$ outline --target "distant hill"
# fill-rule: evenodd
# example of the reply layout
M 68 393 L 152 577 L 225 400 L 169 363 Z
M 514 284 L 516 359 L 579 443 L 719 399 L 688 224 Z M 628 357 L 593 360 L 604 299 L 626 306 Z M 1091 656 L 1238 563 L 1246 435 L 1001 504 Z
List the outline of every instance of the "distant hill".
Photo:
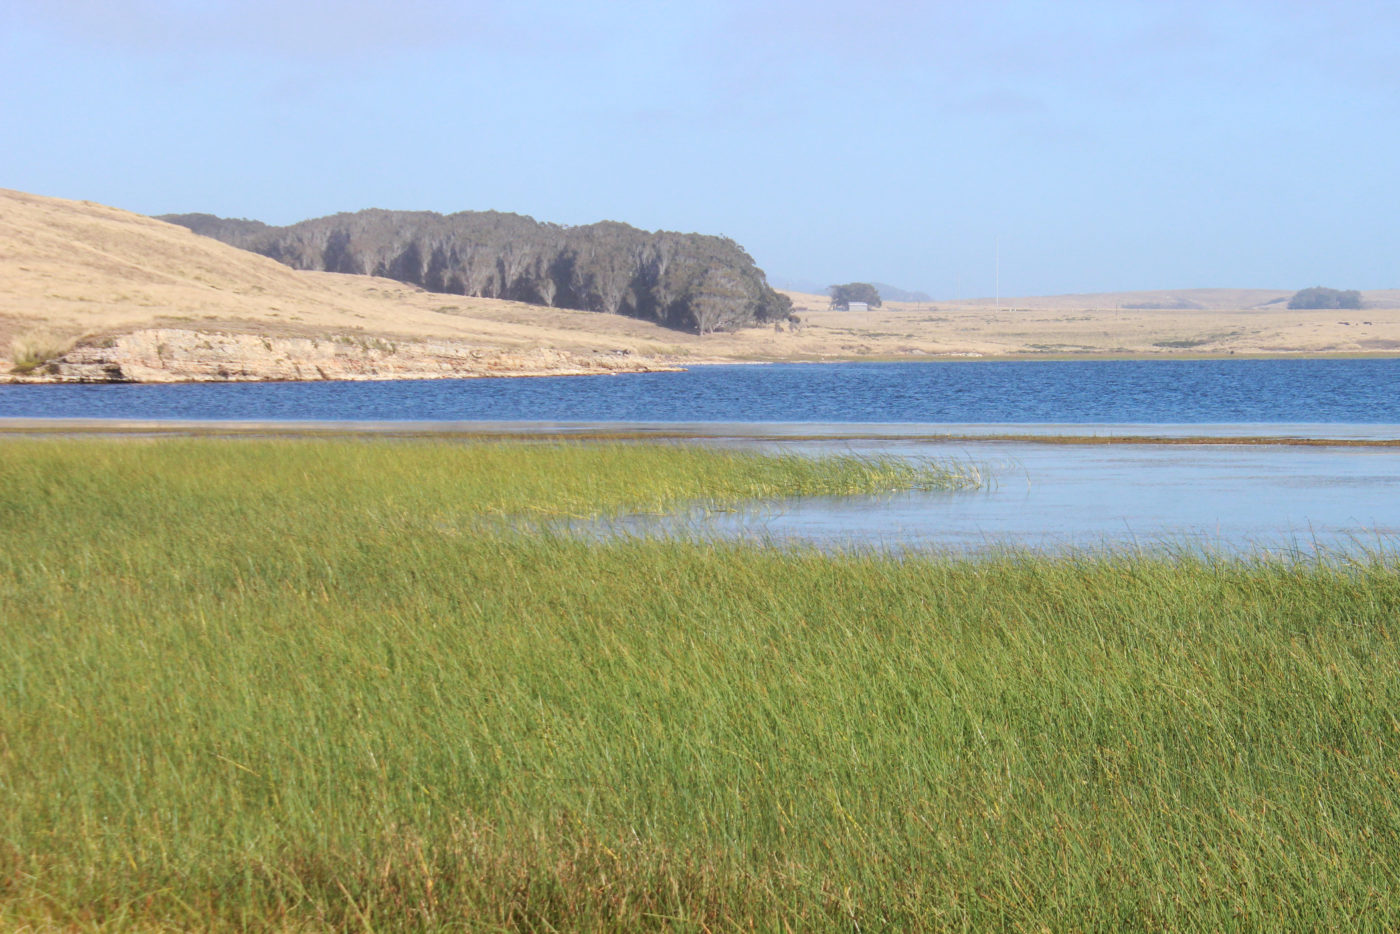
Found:
M 51 198 L 0 188 L 0 383 L 15 380 L 130 381 L 290 379 L 382 379 L 625 372 L 675 368 L 677 361 L 745 350 L 742 335 L 687 335 L 638 319 L 474 297 L 447 297 L 389 279 L 299 270 L 169 223 L 93 202 Z M 771 327 L 758 333 L 776 337 Z
M 1004 308 L 1051 309 L 1113 309 L 1147 311 L 1182 311 L 1260 309 L 1271 307 L 1287 300 L 1293 294 L 1293 290 L 1259 289 L 1195 288 L 1187 289 L 1008 297 L 1003 295 L 998 302 Z M 960 300 L 955 304 L 987 306 L 998 301 L 990 297 Z
M 1114 356 L 1380 354 L 1400 357 L 1400 290 L 1366 290 L 1361 310 L 1294 310 L 1287 307 L 1292 290 L 1211 289 L 1014 298 L 928 303 L 894 303 L 862 313 L 831 311 L 827 295 L 788 293 L 798 320 L 699 336 L 638 318 L 476 297 L 449 297 L 386 278 L 297 269 L 172 224 L 87 201 L 64 200 L 0 189 L 0 381 L 132 381 L 290 379 L 378 379 L 633 372 L 709 362 L 1007 357 L 1025 358 Z M 255 221 L 204 219 L 241 236 L 268 229 Z
M 497 212 L 464 212 L 448 215 L 373 209 L 308 220 L 285 227 L 272 227 L 256 221 L 225 219 L 206 214 L 166 215 L 158 218 L 300 269 L 381 276 L 440 293 L 511 300 L 547 306 L 622 314 L 701 334 L 786 318 L 791 304 L 767 284 L 764 274 L 739 245 L 723 237 L 665 232 L 650 233 L 611 220 L 574 228 L 539 222 L 527 216 Z
M 885 283 L 873 282 L 872 284 L 879 293 L 883 301 L 890 302 L 918 303 L 932 301 L 931 296 L 921 291 L 910 291 Z

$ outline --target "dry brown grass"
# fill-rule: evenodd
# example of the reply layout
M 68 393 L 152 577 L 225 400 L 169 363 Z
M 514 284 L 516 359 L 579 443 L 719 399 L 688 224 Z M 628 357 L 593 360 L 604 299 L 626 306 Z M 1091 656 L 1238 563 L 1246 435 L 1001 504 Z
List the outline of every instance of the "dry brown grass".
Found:
M 10 343 L 11 372 L 21 374 L 27 374 L 38 370 L 64 354 L 72 346 L 72 341 L 44 332 L 25 334 L 12 339 Z
M 384 342 L 449 341 L 509 352 L 548 349 L 572 353 L 619 353 L 667 363 L 1000 356 L 1311 354 L 1400 353 L 1400 307 L 1345 311 L 1290 311 L 1276 299 L 1289 293 L 1263 290 L 1218 290 L 1004 299 L 1000 309 L 983 300 L 948 303 L 892 303 L 883 309 L 859 314 L 827 311 L 825 297 L 790 293 L 804 325 L 798 331 L 765 327 L 699 337 L 624 317 L 430 293 L 391 280 L 295 270 L 170 224 L 102 205 L 0 190 L 0 352 L 10 349 L 10 365 L 29 366 L 46 348 L 30 347 L 31 335 L 48 334 L 54 345 L 98 345 L 126 332 L 158 328 L 332 340 L 345 336 Z M 1369 302 L 1400 306 L 1400 293 L 1366 293 Z M 1124 307 L 1175 304 L 1200 306 L 1174 309 Z
M 459 340 L 487 347 L 524 350 L 540 347 L 577 351 L 628 350 L 638 354 L 668 352 L 688 338 L 640 321 L 498 301 L 432 294 L 392 280 L 293 270 L 273 261 L 191 233 L 186 229 L 110 207 L 0 190 L 0 348 L 21 336 L 42 331 L 63 340 L 96 343 L 112 335 L 155 326 L 256 333 L 273 336 L 330 338 L 343 334 L 370 340 Z
M 1398 354 L 1400 346 L 1400 292 L 1367 292 L 1368 307 L 1362 310 L 1291 310 L 1272 298 L 1292 293 L 1222 289 L 1003 299 L 999 308 L 990 300 L 918 303 L 889 303 L 881 309 L 858 313 L 829 311 L 825 297 L 788 292 L 807 327 L 800 337 L 811 342 L 814 350 L 835 344 L 853 355 L 917 357 L 927 355 L 1028 357 L 1285 355 L 1292 354 Z M 1198 308 L 1131 308 L 1127 305 L 1162 305 L 1194 303 Z

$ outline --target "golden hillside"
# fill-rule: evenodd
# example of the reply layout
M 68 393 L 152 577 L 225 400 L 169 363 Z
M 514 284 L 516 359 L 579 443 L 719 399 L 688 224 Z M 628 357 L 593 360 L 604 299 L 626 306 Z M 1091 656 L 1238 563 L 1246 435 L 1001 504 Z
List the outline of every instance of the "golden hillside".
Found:
M 1368 307 L 1365 311 L 1288 311 L 1280 291 L 1222 290 L 1003 300 L 1000 309 L 982 301 L 892 305 L 860 314 L 826 311 L 824 297 L 790 293 L 802 322 L 701 337 L 618 316 L 429 293 L 391 280 L 295 270 L 167 223 L 106 206 L 0 190 L 0 362 L 0 373 L 21 379 L 291 379 L 428 377 L 644 370 L 722 361 L 1201 354 L 1400 353 L 1400 309 Z M 1391 293 L 1367 293 L 1368 303 L 1400 304 Z
M 286 342 L 334 344 L 343 355 L 395 346 L 380 367 L 388 372 L 359 375 L 401 375 L 418 371 L 409 361 L 427 343 L 444 361 L 465 353 L 461 366 L 503 354 L 534 354 L 543 368 L 565 370 L 593 355 L 616 357 L 675 353 L 673 333 L 622 318 L 600 330 L 600 315 L 539 308 L 514 303 L 431 294 L 391 280 L 292 270 L 274 261 L 192 233 L 183 228 L 110 207 L 0 190 L 0 353 L 8 351 L 12 360 L 27 351 L 74 348 L 96 352 L 127 342 L 133 352 L 151 332 L 162 332 L 167 350 L 192 342 L 194 351 L 211 336 L 246 339 L 207 349 L 249 355 L 260 345 Z M 272 361 L 231 360 L 225 368 L 247 377 L 288 375 L 262 372 Z M 544 352 L 578 355 L 580 360 L 547 360 Z M 432 365 L 421 375 L 448 375 Z

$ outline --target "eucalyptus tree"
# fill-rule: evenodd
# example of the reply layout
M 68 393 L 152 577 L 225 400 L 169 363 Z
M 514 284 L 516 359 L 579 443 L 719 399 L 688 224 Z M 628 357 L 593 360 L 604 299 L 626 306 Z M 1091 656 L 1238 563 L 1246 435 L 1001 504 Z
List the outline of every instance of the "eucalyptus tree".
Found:
M 728 238 L 662 231 L 651 233 L 612 220 L 573 228 L 538 222 L 526 216 L 500 212 L 463 212 L 446 216 L 430 212 L 396 212 L 376 209 L 315 219 L 280 228 L 253 221 L 228 220 L 206 215 L 173 215 L 163 218 L 298 268 L 383 276 L 416 285 L 429 291 L 494 298 L 627 315 L 703 334 L 785 319 L 792 302 L 772 289 L 747 252 Z

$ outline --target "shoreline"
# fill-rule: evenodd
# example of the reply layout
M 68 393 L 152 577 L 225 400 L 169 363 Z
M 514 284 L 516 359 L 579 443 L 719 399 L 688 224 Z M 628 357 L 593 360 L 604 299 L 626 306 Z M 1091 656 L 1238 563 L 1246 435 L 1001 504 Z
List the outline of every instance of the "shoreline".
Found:
M 1359 309 L 1289 309 L 1282 304 L 1289 292 L 1265 289 L 1194 289 L 1008 298 L 994 305 L 977 298 L 888 303 L 865 311 L 835 311 L 826 295 L 781 291 L 792 304 L 786 318 L 703 336 L 624 315 L 431 292 L 405 282 L 369 276 L 299 270 L 166 223 L 107 207 L 0 190 L 5 219 L 0 244 L 0 384 L 368 380 L 654 372 L 717 364 L 872 362 L 960 362 L 1203 359 L 1355 359 L 1400 357 L 1400 289 L 1367 291 Z M 99 251 L 73 250 L 73 244 L 101 244 Z
M 1219 446 L 1400 448 L 1400 425 L 1327 423 L 1075 424 L 1006 423 L 957 424 L 931 423 L 805 423 L 797 422 L 697 423 L 462 421 L 257 420 L 0 417 L 0 437 L 182 437 L 379 438 L 391 440 L 512 440 L 777 442 L 794 443 L 852 442 L 1005 443 L 1069 446 Z
M 682 372 L 695 367 L 846 364 L 997 363 L 1020 362 L 1070 363 L 1125 361 L 1236 361 L 1400 359 L 1400 351 L 1351 351 L 1321 352 L 1301 350 L 1251 353 L 1207 353 L 1127 352 L 1123 353 L 889 354 L 817 356 L 798 355 L 763 358 L 708 358 L 658 357 L 630 361 L 623 355 L 573 360 L 557 366 L 471 367 L 455 370 L 416 370 L 409 367 L 397 372 L 347 372 L 334 375 L 261 375 L 245 372 L 211 372 L 175 378 L 164 373 L 155 378 L 140 378 L 124 375 L 106 378 L 90 373 L 0 373 L 0 385 L 168 385 L 225 383 L 345 383 L 506 378 L 539 378 L 573 376 L 608 376 L 647 373 Z M 221 365 L 209 362 L 200 368 L 210 369 Z

